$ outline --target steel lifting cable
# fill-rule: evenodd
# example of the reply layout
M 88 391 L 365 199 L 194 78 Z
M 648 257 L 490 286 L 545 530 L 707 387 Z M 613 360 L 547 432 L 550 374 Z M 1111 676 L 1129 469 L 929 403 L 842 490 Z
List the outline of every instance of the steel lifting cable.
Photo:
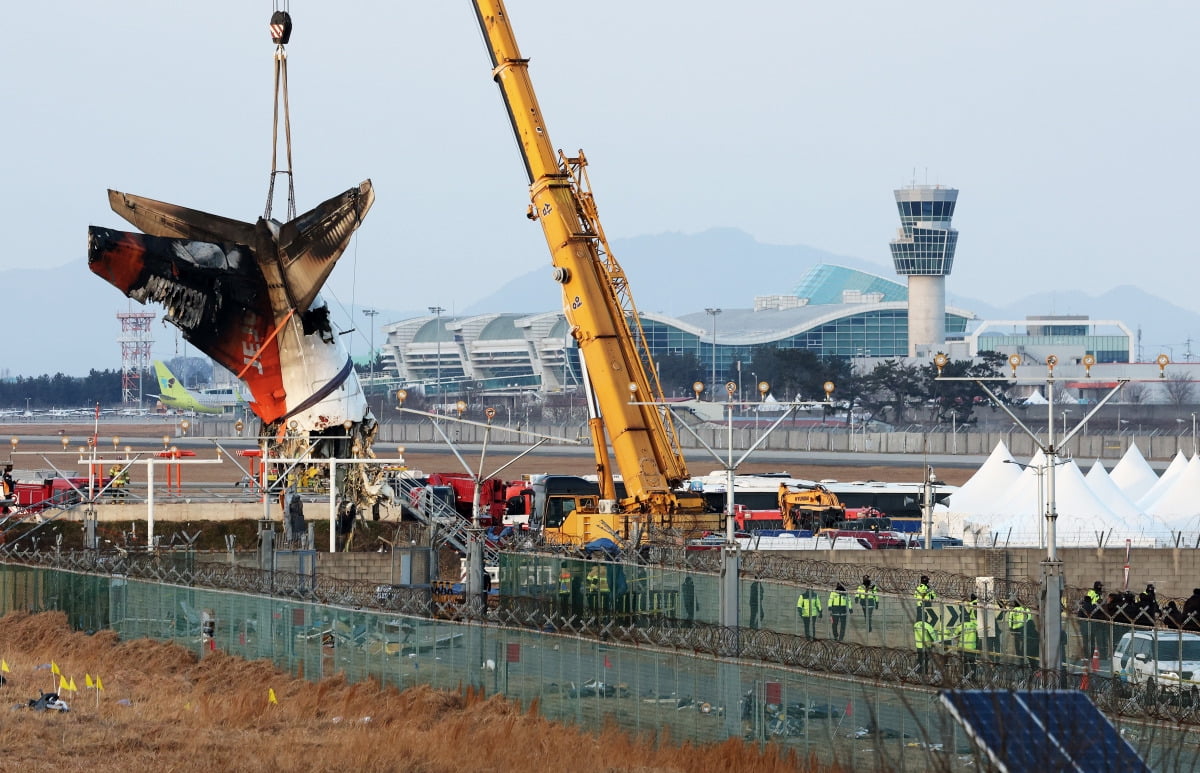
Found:
M 276 47 L 274 58 L 274 99 L 271 170 L 269 188 L 263 219 L 271 219 L 276 174 L 286 174 L 288 178 L 288 198 L 287 221 L 294 219 L 296 215 L 290 122 L 290 114 L 287 81 L 287 58 L 285 46 L 289 42 L 292 29 L 292 22 L 288 9 L 290 3 L 286 0 L 282 5 L 276 0 L 270 22 L 270 32 L 272 41 Z M 287 168 L 282 170 L 277 169 L 277 161 L 280 103 L 282 93 Z

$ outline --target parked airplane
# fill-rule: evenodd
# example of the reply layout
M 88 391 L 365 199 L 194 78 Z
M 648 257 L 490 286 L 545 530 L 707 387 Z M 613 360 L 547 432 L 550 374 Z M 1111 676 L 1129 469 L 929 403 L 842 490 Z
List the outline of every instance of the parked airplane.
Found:
M 161 394 L 149 395 L 158 399 L 164 406 L 179 411 L 192 411 L 197 413 L 218 414 L 230 411 L 244 402 L 239 390 L 233 387 L 221 387 L 198 390 L 191 390 L 182 385 L 162 361 L 154 361 L 154 367 Z

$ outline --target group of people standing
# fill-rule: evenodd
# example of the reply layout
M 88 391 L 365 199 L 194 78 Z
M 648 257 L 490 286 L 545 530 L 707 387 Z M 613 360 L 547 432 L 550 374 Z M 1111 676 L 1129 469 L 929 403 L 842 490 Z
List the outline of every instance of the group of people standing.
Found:
M 1121 636 L 1132 626 L 1163 627 L 1177 630 L 1200 631 L 1200 588 L 1194 589 L 1192 595 L 1184 601 L 1182 608 L 1173 600 L 1161 607 L 1153 583 L 1148 584 L 1143 592 L 1136 594 L 1127 590 L 1106 593 L 1103 581 L 1096 581 L 1091 589 L 1087 590 L 1077 603 L 1074 614 L 1078 619 L 1083 657 L 1098 656 L 1102 661 L 1109 658 Z
M 863 576 L 862 581 L 851 598 L 844 584 L 839 582 L 829 593 L 826 601 L 832 629 L 832 640 L 843 641 L 846 633 L 847 618 L 856 605 L 864 616 L 868 632 L 872 631 L 872 617 L 879 604 L 879 591 L 869 576 Z M 801 623 L 806 638 L 812 640 L 817 638 L 817 622 L 823 618 L 822 602 L 816 591 L 809 589 L 800 594 L 796 604 L 797 616 Z

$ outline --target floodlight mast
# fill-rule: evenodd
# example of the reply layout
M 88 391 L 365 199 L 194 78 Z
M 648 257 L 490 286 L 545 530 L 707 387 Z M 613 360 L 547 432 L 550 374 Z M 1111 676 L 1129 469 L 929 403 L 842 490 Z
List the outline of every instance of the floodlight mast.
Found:
M 947 360 L 943 354 L 934 359 L 939 373 L 935 381 L 968 381 L 974 383 L 1030 437 L 1047 458 L 1046 483 L 1046 556 L 1042 563 L 1040 602 L 1043 620 L 1040 648 L 1040 662 L 1044 671 L 1060 671 L 1063 664 L 1062 594 L 1064 587 L 1063 567 L 1057 551 L 1056 536 L 1057 511 L 1056 506 L 1055 471 L 1059 449 L 1067 444 L 1106 403 L 1113 398 L 1129 379 L 1118 379 L 1116 385 L 1056 444 L 1054 429 L 1054 385 L 1058 379 L 1053 374 L 1059 359 L 1054 355 L 1046 357 L 1047 373 L 1046 378 L 1037 380 L 1015 378 L 1017 361 L 1010 360 L 1014 377 L 942 377 L 940 373 Z M 986 385 L 986 381 L 999 381 L 1007 383 L 1045 383 L 1047 391 L 1048 426 L 1046 443 L 1042 443 L 1037 435 Z

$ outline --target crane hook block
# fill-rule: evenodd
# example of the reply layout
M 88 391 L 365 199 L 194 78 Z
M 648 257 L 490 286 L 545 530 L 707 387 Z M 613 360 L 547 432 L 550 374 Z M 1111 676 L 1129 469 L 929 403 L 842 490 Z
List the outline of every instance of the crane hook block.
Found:
M 275 11 L 272 15 L 270 21 L 270 31 L 272 42 L 277 45 L 283 45 L 289 42 L 292 29 L 292 21 L 289 13 L 285 11 Z

